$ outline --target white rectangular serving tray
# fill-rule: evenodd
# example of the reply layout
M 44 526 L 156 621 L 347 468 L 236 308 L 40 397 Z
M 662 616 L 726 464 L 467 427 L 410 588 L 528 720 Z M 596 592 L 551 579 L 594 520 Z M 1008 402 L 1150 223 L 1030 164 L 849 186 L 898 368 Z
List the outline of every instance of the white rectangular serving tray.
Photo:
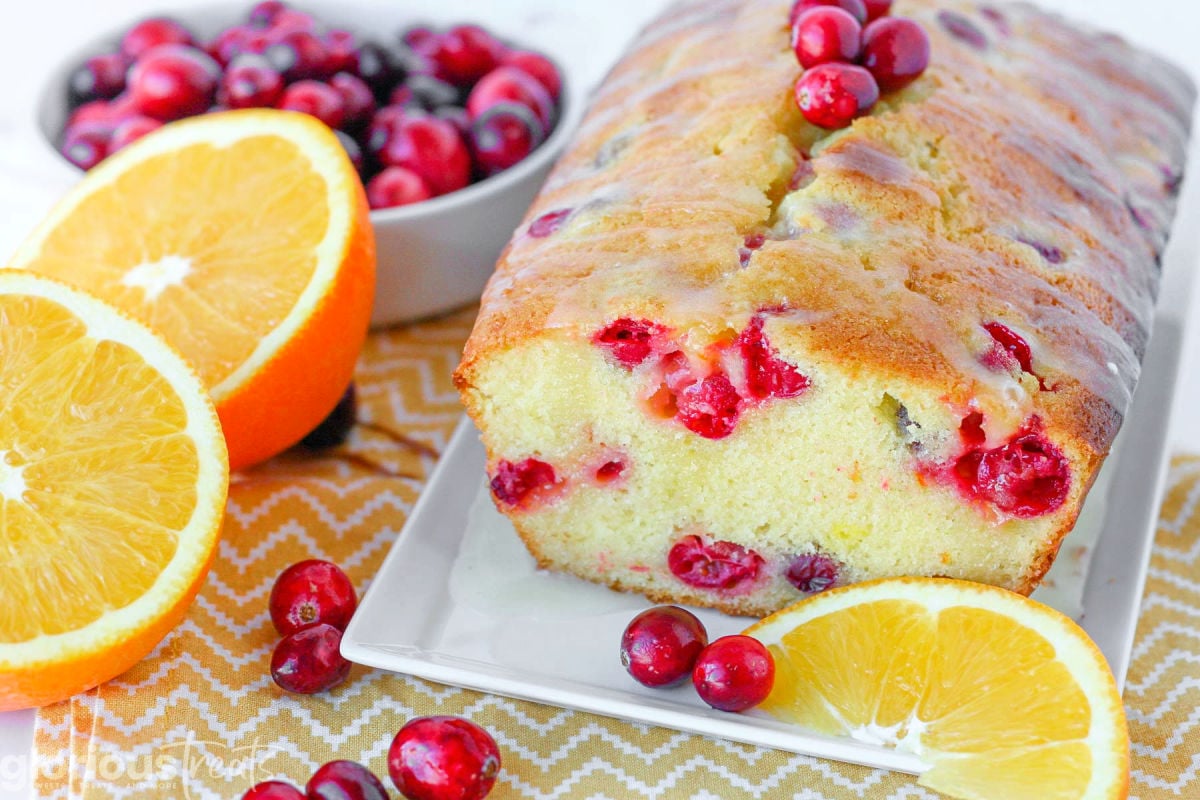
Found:
M 493 508 L 487 497 L 484 450 L 473 425 L 464 417 L 405 526 L 367 592 L 342 641 L 343 654 L 354 662 L 458 686 L 800 753 L 915 774 L 925 767 L 916 757 L 874 745 L 817 735 L 754 712 L 730 714 L 709 709 L 688 686 L 656 691 L 636 684 L 619 664 L 619 640 L 626 623 L 648 602 L 569 577 L 537 570 L 508 521 Z M 1049 578 L 1056 590 L 1035 596 L 1077 618 L 1105 654 L 1121 686 L 1127 671 L 1168 462 L 1166 438 L 1181 359 L 1184 314 L 1190 294 L 1192 263 L 1177 263 L 1170 290 L 1164 292 L 1137 393 L 1117 446 Z M 697 609 L 712 638 L 745 629 L 750 620 Z

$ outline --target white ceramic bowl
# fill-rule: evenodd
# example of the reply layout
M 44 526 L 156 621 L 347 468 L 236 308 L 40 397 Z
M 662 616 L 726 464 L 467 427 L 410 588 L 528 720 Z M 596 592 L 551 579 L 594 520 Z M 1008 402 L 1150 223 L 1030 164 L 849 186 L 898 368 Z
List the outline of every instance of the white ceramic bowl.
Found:
M 343 27 L 377 41 L 393 43 L 401 30 L 422 22 L 442 27 L 461 22 L 477 22 L 514 46 L 542 51 L 556 61 L 563 78 L 559 121 L 548 139 L 526 159 L 504 172 L 455 192 L 410 206 L 371 211 L 370 217 L 376 233 L 378 259 L 377 288 L 371 326 L 381 327 L 433 316 L 477 301 L 497 259 L 577 125 L 583 109 L 580 80 L 555 33 L 556 18 L 520 18 L 498 13 L 490 4 L 417 0 L 394 4 L 312 3 L 300 1 L 294 4 L 332 27 Z M 80 44 L 54 69 L 40 91 L 36 121 L 42 144 L 51 151 L 59 169 L 79 175 L 79 170 L 59 155 L 55 145 L 66 119 L 66 84 L 71 71 L 91 54 L 114 50 L 122 32 L 138 20 L 131 18 L 111 33 Z M 168 14 L 180 20 L 204 39 L 243 19 L 253 0 L 235 5 L 201 6 Z

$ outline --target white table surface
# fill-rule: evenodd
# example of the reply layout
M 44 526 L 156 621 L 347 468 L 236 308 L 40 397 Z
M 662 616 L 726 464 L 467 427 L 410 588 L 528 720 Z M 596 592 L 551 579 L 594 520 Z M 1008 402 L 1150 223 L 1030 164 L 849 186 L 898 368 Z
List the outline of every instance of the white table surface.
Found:
M 0 106 L 0 258 L 6 257 L 74 178 L 36 137 L 31 117 L 43 82 L 66 53 L 138 16 L 212 5 L 223 9 L 248 7 L 252 1 L 201 3 L 172 0 L 106 0 L 102 3 L 85 0 L 0 0 L 0 94 L 5 100 Z M 1121 33 L 1178 61 L 1200 82 L 1200 48 L 1196 47 L 1195 32 L 1200 29 L 1200 5 L 1188 0 L 1038 0 L 1042 4 Z M 598 76 L 635 29 L 664 4 L 666 0 L 607 0 L 602 4 L 581 0 L 438 0 L 438 5 L 462 8 L 464 19 L 549 12 L 587 14 L 589 18 L 574 53 L 584 54 L 590 74 Z M 29 797 L 32 712 L 0 713 L 0 800 L 16 800 Z M 1189 368 L 1200 351 L 1200 326 L 1190 325 L 1171 441 L 1175 450 L 1200 452 L 1200 415 L 1193 413 L 1200 404 L 1200 371 Z M 395 12 L 396 28 L 421 17 L 406 10 L 429 6 L 430 0 L 402 0 L 385 4 Z M 1194 174 L 1186 188 L 1192 212 L 1177 224 L 1196 227 L 1200 221 L 1200 180 Z M 1190 264 L 1197 264 L 1200 254 L 1193 251 L 1179 254 Z M 1193 146 L 1193 171 L 1200 162 L 1200 147 Z M 1191 299 L 1191 318 L 1196 315 L 1199 295 Z M 354 5 L 367 5 L 371 0 L 359 0 Z

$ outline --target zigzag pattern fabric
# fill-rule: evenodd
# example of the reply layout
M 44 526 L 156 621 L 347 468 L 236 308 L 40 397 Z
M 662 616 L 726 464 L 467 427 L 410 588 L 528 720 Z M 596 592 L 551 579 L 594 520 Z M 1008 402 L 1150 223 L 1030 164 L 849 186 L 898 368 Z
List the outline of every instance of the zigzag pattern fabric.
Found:
M 467 716 L 490 730 L 500 745 L 504 765 L 493 798 L 657 798 L 844 800 L 910 800 L 937 797 L 908 776 L 753 747 L 428 683 L 408 677 L 356 668 L 348 682 L 331 693 L 309 697 L 289 696 L 273 685 L 267 667 L 277 636 L 267 615 L 267 597 L 277 573 L 295 561 L 319 556 L 340 564 L 364 591 L 401 527 L 462 410 L 449 378 L 474 315 L 464 312 L 438 321 L 374 335 L 358 368 L 360 418 L 411 437 L 413 446 L 403 446 L 371 426 L 358 426 L 347 445 L 323 455 L 292 453 L 234 479 L 219 558 L 188 618 L 150 657 L 116 681 L 39 713 L 36 730 L 34 787 L 37 798 L 230 800 L 258 781 L 278 776 L 301 786 L 320 764 L 336 758 L 358 759 L 385 777 L 387 747 L 400 725 L 413 716 L 437 713 Z M 1200 798 L 1200 456 L 1175 460 L 1159 529 L 1125 696 L 1133 741 L 1132 798 Z

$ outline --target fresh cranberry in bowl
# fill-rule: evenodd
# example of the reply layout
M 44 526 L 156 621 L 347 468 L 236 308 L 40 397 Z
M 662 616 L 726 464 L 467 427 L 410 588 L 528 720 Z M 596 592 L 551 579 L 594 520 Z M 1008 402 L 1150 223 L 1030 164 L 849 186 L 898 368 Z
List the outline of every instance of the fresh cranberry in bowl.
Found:
M 182 44 L 164 44 L 147 51 L 131 68 L 128 78 L 128 90 L 133 103 L 141 113 L 163 121 L 168 121 L 203 112 L 212 104 L 221 72 L 219 65 L 202 50 Z
M 288 85 L 278 103 L 280 109 L 306 113 L 320 120 L 333 129 L 341 127 L 345 114 L 345 105 L 342 94 L 328 84 L 313 80 L 300 80 Z
M 119 123 L 113 131 L 109 144 L 109 153 L 114 153 L 122 149 L 135 141 L 161 127 L 163 123 L 150 117 L 138 115 L 127 118 Z
M 359 53 L 356 36 L 351 32 L 341 29 L 334 29 L 325 34 L 321 41 L 325 48 L 328 70 L 332 73 L 346 72 L 357 75 L 359 64 Z
M 458 105 L 461 100 L 460 92 L 451 84 L 432 75 L 422 74 L 413 74 L 393 89 L 389 97 L 390 105 L 414 105 L 429 111 L 433 111 L 441 107 Z
M 195 41 L 189 30 L 177 21 L 166 17 L 156 17 L 143 20 L 128 30 L 121 40 L 120 52 L 130 62 L 135 61 L 157 46 L 168 44 L 194 45 Z
M 799 17 L 804 13 L 814 7 L 830 6 L 837 7 L 848 12 L 861 24 L 866 24 L 868 17 L 868 12 L 864 0 L 796 0 L 791 9 L 789 19 L 789 26 L 794 26 Z
M 823 63 L 834 62 L 854 63 L 858 58 L 862 48 L 863 27 L 851 14 L 840 8 L 829 6 L 821 6 L 808 9 L 797 19 L 792 29 L 792 47 L 800 64 L 806 69 Z
M 417 717 L 404 725 L 394 738 L 388 752 L 389 775 L 402 795 L 411 800 L 481 800 L 491 791 L 501 766 L 500 752 L 495 741 L 483 728 L 468 720 L 450 716 Z
M 311 32 L 303 30 L 294 30 L 278 38 L 265 49 L 264 54 L 283 75 L 287 82 L 306 80 L 323 80 L 331 74 L 331 65 L 325 45 Z
M 875 20 L 889 15 L 894 0 L 864 0 L 867 16 L 867 24 Z
M 471 91 L 465 106 L 472 118 L 477 118 L 490 107 L 501 102 L 515 102 L 526 106 L 533 110 L 544 127 L 549 128 L 554 114 L 554 102 L 550 94 L 541 83 L 522 70 L 509 66 L 501 66 L 481 78 Z
M 413 48 L 429 57 L 435 64 L 439 73 L 451 82 L 460 85 L 470 85 L 498 66 L 505 53 L 505 46 L 479 25 L 457 25 L 442 33 L 421 37 L 416 44 L 410 44 Z
M 376 108 L 374 96 L 370 88 L 361 78 L 346 72 L 338 72 L 327 82 L 341 97 L 344 111 L 342 126 L 350 130 L 357 130 L 368 123 Z
M 642 612 L 633 618 L 624 631 L 621 642 L 620 655 L 623 666 L 636 681 L 647 687 L 661 687 L 680 683 L 690 675 L 700 653 L 708 642 L 707 630 L 694 614 L 676 606 L 659 606 Z
M 470 156 L 465 143 L 455 127 L 450 123 L 432 116 L 422 114 L 405 116 L 399 122 L 392 136 L 377 154 L 382 165 L 404 167 L 420 175 L 437 196 L 466 187 L 470 181 L 471 165 Z
M 249 24 L 258 28 L 266 28 L 271 26 L 280 14 L 286 10 L 286 4 L 280 0 L 262 0 L 252 7 L 247 18 Z
M 373 41 L 367 41 L 358 46 L 356 74 L 372 89 L 378 101 L 382 102 L 386 101 L 395 84 L 405 77 L 404 67 L 390 50 Z
M 106 100 L 114 98 L 125 89 L 128 61 L 122 54 L 112 53 L 93 56 L 71 74 L 68 80 L 68 106 L 74 108 L 94 100 Z
M 100 163 L 108 154 L 113 130 L 112 126 L 99 122 L 89 122 L 85 121 L 68 127 L 64 134 L 59 150 L 68 161 L 83 170 L 88 170 Z
M 826 63 L 806 70 L 796 84 L 796 102 L 806 119 L 813 124 L 826 129 L 837 129 L 847 127 L 857 117 L 869 112 L 879 99 L 879 87 L 871 73 L 862 67 L 843 63 Z
M 434 196 L 428 185 L 421 176 L 407 168 L 392 166 L 384 169 L 371 178 L 365 187 L 369 205 L 373 209 L 399 207 L 421 202 L 430 199 Z
M 283 637 L 313 625 L 327 624 L 344 631 L 357 607 L 357 596 L 351 581 L 337 565 L 326 561 L 311 559 L 293 564 L 280 573 L 272 587 L 269 599 L 269 614 L 276 629 Z
M 490 176 L 508 169 L 528 156 L 544 140 L 543 129 L 534 112 L 527 107 L 516 103 L 496 103 L 469 123 L 469 144 L 477 167 L 486 175 Z
M 275 68 L 268 59 L 261 55 L 248 53 L 236 56 L 230 62 L 222 76 L 218 94 L 218 102 L 227 108 L 236 109 L 256 107 L 272 107 L 281 99 L 284 89 L 284 81 L 282 76 Z
M 863 32 L 863 54 L 862 65 L 873 75 L 882 91 L 895 91 L 908 85 L 921 75 L 928 66 L 930 57 L 930 41 L 923 27 L 909 19 L 898 17 L 885 17 L 869 24 Z
M 502 65 L 514 67 L 525 72 L 538 81 L 547 91 L 556 102 L 561 94 L 562 80 L 558 69 L 552 61 L 542 54 L 530 51 L 514 50 L 505 55 L 501 62 Z
M 366 767 L 356 761 L 338 760 L 323 764 L 312 776 L 306 785 L 307 800 L 389 800 L 386 789 L 378 777 Z

